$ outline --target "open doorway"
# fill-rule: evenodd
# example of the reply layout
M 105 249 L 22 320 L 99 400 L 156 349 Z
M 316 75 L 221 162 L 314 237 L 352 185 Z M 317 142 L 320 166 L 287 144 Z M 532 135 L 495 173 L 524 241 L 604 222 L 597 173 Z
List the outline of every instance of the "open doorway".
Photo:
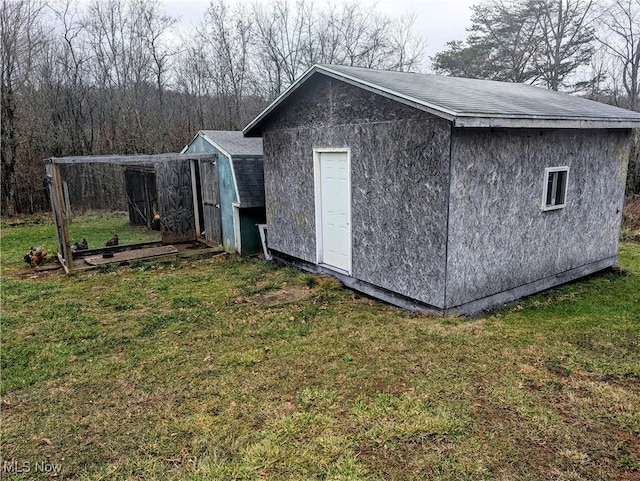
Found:
M 196 223 L 198 230 L 198 237 L 204 239 L 204 241 L 211 245 L 222 245 L 222 227 L 220 207 L 220 199 L 217 164 L 216 160 L 206 159 L 193 160 L 191 164 L 194 203 L 197 207 L 194 209 L 198 218 Z
M 204 238 L 204 234 L 205 230 L 204 223 L 203 208 L 201 186 L 201 180 L 200 171 L 197 160 L 191 160 L 191 169 L 193 189 L 194 205 L 195 207 L 194 212 L 196 219 L 196 231 L 198 238 Z

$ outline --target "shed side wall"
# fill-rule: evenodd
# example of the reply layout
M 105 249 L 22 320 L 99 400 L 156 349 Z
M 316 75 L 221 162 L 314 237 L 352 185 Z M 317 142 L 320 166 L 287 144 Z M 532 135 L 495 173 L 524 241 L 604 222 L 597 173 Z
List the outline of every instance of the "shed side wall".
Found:
M 162 243 L 188 242 L 196 239 L 195 220 L 191 180 L 190 160 L 185 159 L 174 161 L 163 161 L 155 164 L 156 179 L 158 198 L 158 207 L 161 218 Z
M 441 308 L 444 302 L 446 232 L 450 124 L 443 120 L 341 82 L 321 77 L 305 86 L 278 111 L 264 132 L 265 185 L 269 247 L 274 250 L 316 264 L 316 240 L 313 148 L 349 148 L 351 157 L 352 277 Z
M 234 230 L 233 203 L 238 201 L 235 188 L 230 160 L 221 152 L 200 136 L 197 136 L 188 147 L 185 153 L 214 153 L 218 155 L 217 165 L 218 173 L 220 208 L 222 231 L 222 241 L 224 249 L 229 252 L 235 252 L 237 249 Z
M 448 260 L 447 307 L 453 307 L 549 277 L 617 255 L 618 242 L 629 145 L 629 132 L 625 130 L 546 130 L 454 129 L 453 134 Z M 545 167 L 570 166 L 565 208 L 543 212 L 541 208 Z
M 249 208 L 264 207 L 264 187 L 263 164 L 262 156 L 258 157 L 252 156 L 237 156 L 233 155 L 232 161 L 237 183 L 240 204 L 244 208 Z

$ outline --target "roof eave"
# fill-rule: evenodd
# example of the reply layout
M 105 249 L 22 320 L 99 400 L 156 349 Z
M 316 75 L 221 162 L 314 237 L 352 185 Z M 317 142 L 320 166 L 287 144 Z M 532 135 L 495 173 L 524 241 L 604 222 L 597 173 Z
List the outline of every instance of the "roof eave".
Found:
M 314 73 L 318 72 L 330 77 L 337 79 L 410 106 L 427 112 L 450 121 L 454 120 L 456 116 L 456 112 L 445 109 L 408 96 L 401 95 L 391 90 L 331 69 L 332 68 L 322 65 L 315 65 L 309 69 L 297 80 L 277 98 L 260 114 L 242 130 L 244 136 L 260 136 L 256 131 L 265 118 L 283 102 Z
M 190 145 L 197 139 L 200 134 L 200 130 L 192 139 L 180 152 L 182 154 L 186 153 Z
M 640 120 L 627 119 L 621 118 L 617 119 L 605 118 L 549 118 L 537 117 L 467 116 L 462 115 L 457 117 L 453 120 L 454 127 L 465 128 L 529 128 L 574 129 L 627 129 L 640 128 Z
M 329 66 L 323 65 L 315 65 L 310 68 L 241 131 L 245 137 L 260 136 L 259 128 L 263 121 L 282 103 L 310 77 L 317 72 L 342 81 L 426 112 L 452 122 L 454 127 L 481 128 L 552 128 L 575 129 L 623 129 L 640 128 L 640 121 L 626 118 L 549 118 L 529 116 L 523 117 L 511 117 L 503 115 L 474 114 L 458 112 L 408 96 L 333 69 Z
M 219 151 L 225 156 L 230 159 L 232 155 L 218 143 L 206 135 L 205 131 L 200 131 L 199 130 L 198 135 L 202 136 L 202 138 Z
M 319 68 L 316 64 L 310 68 L 281 94 L 265 109 L 241 131 L 245 137 L 252 137 L 261 136 L 255 130 L 269 114 L 287 98 Z
M 417 99 L 407 95 L 401 95 L 390 89 L 351 76 L 334 70 L 326 66 L 319 66 L 319 70 L 326 75 L 372 92 L 418 109 L 425 111 L 434 115 L 450 121 L 454 120 L 458 114 L 458 112 Z

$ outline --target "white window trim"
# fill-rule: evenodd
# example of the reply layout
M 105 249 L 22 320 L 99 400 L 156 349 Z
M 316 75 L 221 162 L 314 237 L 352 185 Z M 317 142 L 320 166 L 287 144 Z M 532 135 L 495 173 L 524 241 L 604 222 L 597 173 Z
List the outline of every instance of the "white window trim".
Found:
M 545 168 L 544 176 L 543 181 L 543 193 L 541 205 L 541 211 L 548 211 L 560 209 L 565 207 L 567 202 L 569 181 L 569 176 L 570 166 L 559 166 L 557 167 L 549 167 Z M 564 197 L 564 201 L 562 204 L 550 205 L 546 205 L 546 201 L 548 192 L 548 187 L 549 175 L 554 172 L 566 172 L 565 183 Z
M 352 273 L 352 222 L 351 167 L 351 153 L 350 148 L 313 148 L 313 155 L 314 181 L 315 201 L 316 243 L 316 264 L 323 265 L 333 270 L 351 275 Z M 348 233 L 349 237 L 348 252 L 348 259 L 349 267 L 347 273 L 339 268 L 323 263 L 322 226 L 321 197 L 320 158 L 320 153 L 346 153 L 347 157 L 348 183 L 347 181 L 348 197 Z

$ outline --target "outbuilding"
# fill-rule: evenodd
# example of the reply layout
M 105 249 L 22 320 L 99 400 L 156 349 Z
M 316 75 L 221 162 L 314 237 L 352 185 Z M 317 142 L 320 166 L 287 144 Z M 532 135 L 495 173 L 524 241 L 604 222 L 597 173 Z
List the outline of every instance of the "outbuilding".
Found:
M 409 309 L 451 313 L 472 314 L 616 265 L 631 129 L 640 126 L 640 114 L 574 96 L 520 84 L 338 66 L 317 65 L 309 70 L 244 129 L 245 136 L 263 137 L 268 246 L 275 257 L 308 270 L 333 275 L 352 288 Z
M 257 225 L 265 222 L 262 138 L 245 138 L 240 131 L 201 130 L 183 150 L 184 154 L 197 154 L 201 153 L 214 154 L 217 160 L 194 160 L 191 164 L 193 195 L 195 209 L 197 234 L 209 243 L 222 245 L 227 252 L 238 252 L 246 255 L 261 252 L 261 242 Z
M 194 210 L 191 193 L 192 187 L 190 166 L 192 162 L 209 161 L 215 160 L 215 154 L 188 154 L 165 153 L 152 155 L 111 155 L 56 157 L 45 159 L 45 165 L 56 229 L 58 248 L 58 257 L 61 265 L 67 273 L 78 270 L 85 270 L 87 263 L 91 268 L 108 263 L 119 263 L 163 255 L 174 255 L 187 244 L 197 247 Z M 120 245 L 116 235 L 115 243 L 109 243 L 114 239 L 109 239 L 108 246 L 77 251 L 72 248 L 69 227 L 71 216 L 70 201 L 64 190 L 64 173 L 61 167 L 81 166 L 91 164 L 98 164 L 120 167 L 125 172 L 138 172 L 144 175 L 144 180 L 136 182 L 137 186 L 132 188 L 131 183 L 127 184 L 127 194 L 131 212 L 131 204 L 135 203 L 134 210 L 139 210 L 138 214 L 143 218 L 149 219 L 152 213 L 157 214 L 161 240 L 157 242 L 148 242 L 136 244 Z M 136 223 L 136 219 L 130 217 L 131 223 Z

